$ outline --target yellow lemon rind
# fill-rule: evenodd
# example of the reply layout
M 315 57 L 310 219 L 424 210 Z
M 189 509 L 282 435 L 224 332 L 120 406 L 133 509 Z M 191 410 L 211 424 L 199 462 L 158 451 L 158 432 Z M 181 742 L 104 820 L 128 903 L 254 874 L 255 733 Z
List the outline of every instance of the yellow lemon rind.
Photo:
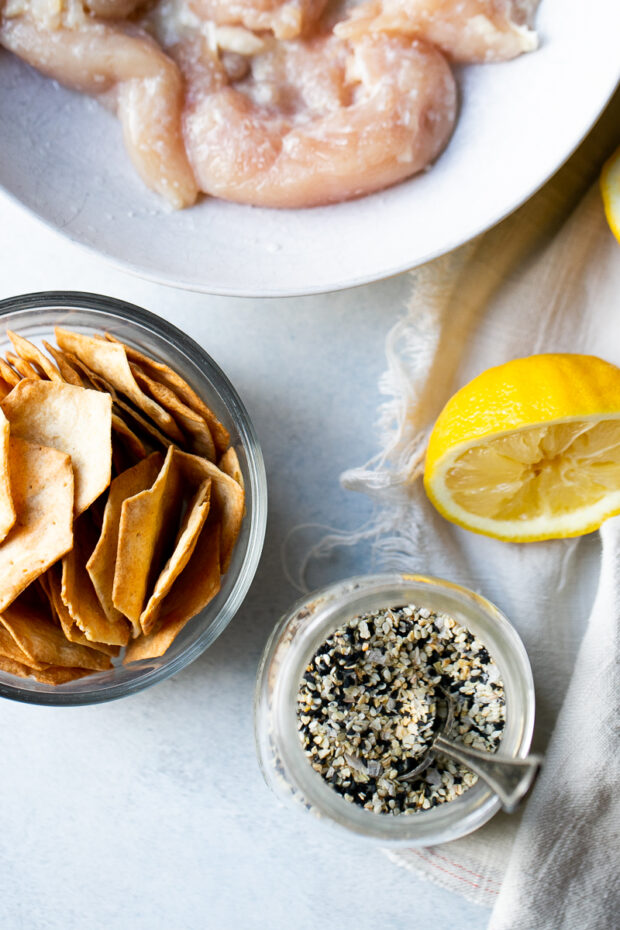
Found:
M 550 353 L 515 359 L 486 370 L 454 394 L 441 412 L 431 433 L 427 453 L 427 468 L 432 468 L 447 453 L 464 443 L 501 435 L 521 429 L 580 419 L 612 417 L 620 415 L 620 368 L 595 356 L 563 353 L 557 354 Z M 549 384 L 552 390 L 541 394 L 539 384 Z
M 600 188 L 602 196 L 605 214 L 611 230 L 618 241 L 620 242 L 620 194 L 615 196 L 613 191 L 614 181 L 613 177 L 616 172 L 620 177 L 620 148 L 616 153 L 609 158 L 602 168 L 600 179 Z M 614 199 L 617 199 L 617 208 L 614 210 Z

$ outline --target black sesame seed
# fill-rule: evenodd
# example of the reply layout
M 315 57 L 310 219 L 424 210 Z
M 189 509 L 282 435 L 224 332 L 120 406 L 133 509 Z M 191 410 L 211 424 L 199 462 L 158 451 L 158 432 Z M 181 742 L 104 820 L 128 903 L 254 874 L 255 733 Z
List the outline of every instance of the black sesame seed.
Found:
M 414 608 L 399 607 L 355 618 L 353 626 L 345 625 L 322 643 L 304 673 L 298 696 L 298 720 L 299 737 L 313 766 L 340 795 L 350 802 L 384 814 L 414 813 L 453 799 L 469 787 L 462 778 L 467 769 L 441 758 L 410 784 L 392 780 L 413 769 L 433 734 L 445 721 L 446 705 L 432 689 L 436 686 L 454 700 L 455 736 L 493 750 L 501 740 L 505 706 L 502 682 L 489 682 L 489 668 L 492 662 L 485 647 L 467 630 L 432 613 L 423 618 Z M 377 787 L 377 779 L 353 768 L 345 778 L 341 769 L 349 770 L 342 753 L 382 767 L 381 787 Z M 418 750 L 404 749 L 396 730 L 402 725 L 416 739 Z M 487 704 L 494 706 L 493 725 L 479 712 Z M 469 667 L 468 679 L 460 679 L 460 669 Z M 450 773 L 445 783 L 434 783 L 445 772 Z M 428 719 L 424 718 L 423 707 L 428 706 Z

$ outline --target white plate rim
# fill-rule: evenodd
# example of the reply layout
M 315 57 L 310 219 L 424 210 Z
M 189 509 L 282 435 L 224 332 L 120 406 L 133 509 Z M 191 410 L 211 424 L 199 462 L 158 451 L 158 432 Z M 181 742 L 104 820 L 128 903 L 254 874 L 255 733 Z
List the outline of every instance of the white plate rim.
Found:
M 224 286 L 187 280 L 175 273 L 156 272 L 128 259 L 123 259 L 107 250 L 106 246 L 99 247 L 83 241 L 69 228 L 63 228 L 47 217 L 9 188 L 0 185 L 3 196 L 17 204 L 45 226 L 91 255 L 99 256 L 113 267 L 144 280 L 164 286 L 216 296 L 251 299 L 261 298 L 272 299 L 318 295 L 356 288 L 405 273 L 457 248 L 496 226 L 535 195 L 567 162 L 597 123 L 620 83 L 620 63 L 609 86 L 584 123 L 576 130 L 570 146 L 556 163 L 547 166 L 533 184 L 529 185 L 526 190 L 516 191 L 514 195 L 491 222 L 484 218 L 467 230 L 467 234 L 445 239 L 441 246 L 422 253 L 407 261 L 401 261 L 379 272 L 375 270 L 355 275 L 350 274 L 343 279 L 314 285 L 306 282 L 295 287 L 261 286 L 259 291 L 256 287 L 234 286 Z

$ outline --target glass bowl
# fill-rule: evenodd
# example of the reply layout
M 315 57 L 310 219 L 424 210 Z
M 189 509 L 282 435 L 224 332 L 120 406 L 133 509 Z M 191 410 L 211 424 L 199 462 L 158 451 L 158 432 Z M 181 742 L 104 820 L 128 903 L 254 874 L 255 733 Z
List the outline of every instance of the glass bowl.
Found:
M 337 628 L 359 614 L 410 603 L 446 614 L 476 634 L 497 664 L 504 684 L 506 704 L 506 721 L 499 752 L 516 758 L 528 755 L 534 726 L 535 699 L 530 663 L 521 640 L 504 615 L 495 606 L 472 591 L 446 581 L 424 576 L 395 573 L 357 577 L 333 584 L 299 601 L 279 622 L 266 647 L 259 670 L 255 702 L 255 732 L 259 760 L 266 782 L 282 798 L 296 800 L 323 820 L 383 845 L 426 846 L 451 840 L 467 834 L 485 824 L 501 807 L 498 797 L 479 780 L 456 799 L 424 811 L 397 815 L 375 814 L 344 800 L 314 771 L 304 753 L 296 727 L 296 695 L 305 667 L 319 645 Z
M 105 331 L 175 369 L 211 407 L 229 431 L 238 456 L 246 490 L 246 513 L 228 572 L 223 577 L 220 593 L 205 609 L 187 624 L 163 656 L 113 668 L 63 685 L 51 686 L 29 679 L 20 679 L 0 670 L 0 695 L 14 700 L 49 705 L 80 705 L 102 702 L 130 695 L 165 679 L 187 666 L 212 644 L 230 622 L 241 605 L 256 571 L 263 545 L 267 512 L 267 487 L 262 453 L 247 411 L 229 380 L 206 352 L 187 335 L 168 322 L 141 308 L 114 298 L 79 292 L 41 292 L 0 300 L 0 353 L 11 347 L 6 331 L 13 330 L 37 344 L 53 335 L 53 327 L 57 325 L 88 334 Z

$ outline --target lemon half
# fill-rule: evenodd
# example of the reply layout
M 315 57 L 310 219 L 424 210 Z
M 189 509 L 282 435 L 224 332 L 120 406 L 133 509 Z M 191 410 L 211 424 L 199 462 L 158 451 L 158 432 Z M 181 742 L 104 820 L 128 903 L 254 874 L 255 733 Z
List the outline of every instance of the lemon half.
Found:
M 606 215 L 610 226 L 616 238 L 620 241 L 620 148 L 608 160 L 603 167 L 600 180 L 600 186 Z
M 598 528 L 605 519 L 620 512 L 620 368 L 593 356 L 570 354 L 547 354 L 518 359 L 486 371 L 458 391 L 445 406 L 432 430 L 426 457 L 424 483 L 430 500 L 444 517 L 473 531 L 509 541 L 520 542 L 581 535 Z

